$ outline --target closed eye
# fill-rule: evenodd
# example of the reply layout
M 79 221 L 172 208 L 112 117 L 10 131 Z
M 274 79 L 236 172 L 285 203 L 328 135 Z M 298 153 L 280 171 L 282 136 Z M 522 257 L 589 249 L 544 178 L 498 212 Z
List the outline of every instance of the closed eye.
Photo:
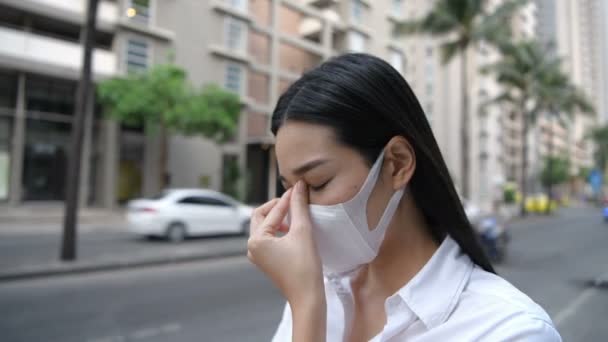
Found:
M 314 191 L 320 191 L 333 179 L 331 179 L 326 182 L 318 186 L 310 186 L 310 189 Z

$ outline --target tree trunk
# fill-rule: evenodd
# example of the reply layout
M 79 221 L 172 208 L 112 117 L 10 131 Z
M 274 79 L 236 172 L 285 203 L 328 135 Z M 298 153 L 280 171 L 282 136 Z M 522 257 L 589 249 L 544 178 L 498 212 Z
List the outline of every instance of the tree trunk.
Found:
M 94 44 L 96 17 L 98 0 L 88 0 L 87 19 L 85 25 L 83 37 L 84 43 L 83 60 L 80 80 L 78 85 L 75 104 L 75 112 L 73 118 L 73 124 L 71 137 L 70 156 L 68 163 L 66 198 L 65 199 L 65 212 L 63 230 L 63 235 L 60 259 L 66 261 L 75 260 L 76 256 L 77 221 L 78 203 L 80 179 L 80 169 L 85 117 L 87 104 L 91 85 L 92 53 Z
M 521 191 L 522 195 L 521 210 L 521 216 L 525 216 L 527 214 L 525 206 L 527 194 L 527 180 L 528 158 L 528 144 L 527 140 L 528 132 L 528 119 L 526 115 L 525 108 L 525 102 L 520 103 L 520 110 L 522 117 L 522 160 Z
M 470 143 L 469 138 L 470 134 L 469 129 L 469 114 L 468 73 L 468 48 L 465 47 L 462 51 L 461 58 L 461 69 L 462 74 L 461 81 L 462 111 L 461 136 L 461 177 L 462 195 L 466 198 L 470 200 L 470 186 L 469 182 L 470 162 L 470 150 L 469 145 Z

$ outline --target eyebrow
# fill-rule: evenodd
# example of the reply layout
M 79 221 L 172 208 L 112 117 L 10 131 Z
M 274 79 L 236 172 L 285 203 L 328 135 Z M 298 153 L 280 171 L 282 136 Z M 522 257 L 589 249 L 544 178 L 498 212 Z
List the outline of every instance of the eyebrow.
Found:
M 328 162 L 328 160 L 326 159 L 316 159 L 318 160 L 313 160 L 302 165 L 292 171 L 295 175 L 301 175 L 319 166 Z M 287 182 L 284 176 L 280 175 L 279 176 L 279 177 L 282 182 L 287 183 Z

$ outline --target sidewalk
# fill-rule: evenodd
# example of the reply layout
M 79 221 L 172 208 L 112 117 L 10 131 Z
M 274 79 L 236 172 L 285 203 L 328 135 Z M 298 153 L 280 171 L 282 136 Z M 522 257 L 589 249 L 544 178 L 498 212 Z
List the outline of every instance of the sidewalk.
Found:
M 14 208 L 0 207 L 0 281 L 4 281 L 69 274 L 112 270 L 126 268 L 176 263 L 246 254 L 246 236 L 218 236 L 188 240 L 179 244 L 172 244 L 162 240 L 146 240 L 129 234 L 126 229 L 126 224 L 123 212 L 97 209 L 84 209 L 79 213 L 77 261 L 71 262 L 62 262 L 58 260 L 62 228 L 63 210 L 61 205 L 30 205 Z
M 240 236 L 218 236 L 188 240 L 179 244 L 172 244 L 163 240 L 148 240 L 134 237 L 126 233 L 91 233 L 80 234 L 78 246 L 78 260 L 73 262 L 62 262 L 58 260 L 60 243 L 60 237 L 55 234 L 28 237 L 18 236 L 7 237 L 0 240 L 0 282 L 4 281 L 51 276 L 112 270 L 133 267 L 138 267 L 167 264 L 234 256 L 246 254 L 246 237 Z
M 83 255 L 75 262 L 62 262 L 57 260 L 58 248 L 52 258 L 36 260 L 23 260 L 10 266 L 0 269 L 0 282 L 5 281 L 92 272 L 115 270 L 127 268 L 179 263 L 242 255 L 246 255 L 246 237 L 215 237 L 208 240 L 200 240 L 187 241 L 179 245 L 175 245 L 162 241 L 137 241 L 137 243 L 150 245 L 131 251 L 124 251 L 120 253 L 103 253 L 95 255 Z
M 28 203 L 14 207 L 6 205 L 0 206 L 0 231 L 5 225 L 14 223 L 23 224 L 42 224 L 46 225 L 59 224 L 63 223 L 64 211 L 64 206 L 62 202 L 44 202 L 40 203 Z M 112 210 L 97 208 L 81 208 L 78 213 L 78 221 L 80 224 L 93 225 L 119 223 L 124 223 L 124 209 L 120 208 Z

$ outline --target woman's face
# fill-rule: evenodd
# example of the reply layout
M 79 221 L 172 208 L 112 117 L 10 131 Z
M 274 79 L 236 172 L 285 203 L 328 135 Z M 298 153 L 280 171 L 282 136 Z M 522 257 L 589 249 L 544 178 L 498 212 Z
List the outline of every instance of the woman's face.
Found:
M 310 204 L 331 205 L 346 202 L 356 195 L 366 179 L 370 169 L 363 156 L 356 150 L 339 143 L 332 128 L 322 125 L 293 121 L 287 121 L 277 132 L 275 149 L 279 168 L 280 178 L 285 188 L 289 188 L 301 180 L 308 184 Z M 387 204 L 390 197 L 393 193 L 390 170 L 384 167 L 368 202 L 367 212 L 369 227 L 375 227 Z

